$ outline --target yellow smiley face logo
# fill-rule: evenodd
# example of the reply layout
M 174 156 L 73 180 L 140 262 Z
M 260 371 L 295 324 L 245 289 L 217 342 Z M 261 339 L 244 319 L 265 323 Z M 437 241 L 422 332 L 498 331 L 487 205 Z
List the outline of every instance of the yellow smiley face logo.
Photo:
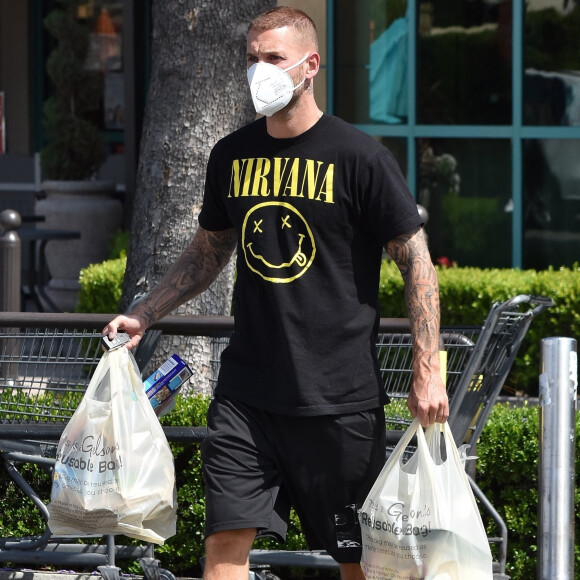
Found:
M 292 206 L 283 202 L 266 202 L 257 205 L 248 211 L 244 220 L 242 232 L 242 246 L 246 263 L 251 270 L 266 280 L 275 283 L 288 283 L 302 276 L 312 263 L 316 252 L 313 235 L 304 217 Z

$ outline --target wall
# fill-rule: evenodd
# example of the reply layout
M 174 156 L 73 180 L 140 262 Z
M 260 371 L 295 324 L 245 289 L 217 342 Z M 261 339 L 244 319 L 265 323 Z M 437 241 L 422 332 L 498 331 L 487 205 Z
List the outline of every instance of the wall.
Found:
M 28 15 L 28 3 L 23 1 L 5 0 L 0 0 L 0 90 L 5 92 L 6 122 L 6 148 L 9 153 L 27 155 L 31 153 L 30 98 L 31 97 L 29 71 L 29 37 L 27 24 L 29 20 Z

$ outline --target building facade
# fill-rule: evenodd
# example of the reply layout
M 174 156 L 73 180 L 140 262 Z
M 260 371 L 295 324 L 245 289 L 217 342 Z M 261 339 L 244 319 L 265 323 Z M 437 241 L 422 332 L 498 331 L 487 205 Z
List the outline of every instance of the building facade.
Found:
M 427 230 L 434 259 L 463 266 L 537 268 L 570 266 L 580 261 L 580 3 L 576 0 L 346 0 L 296 0 L 288 3 L 304 9 L 315 19 L 321 36 L 322 71 L 314 89 L 323 108 L 362 129 L 391 149 L 406 176 L 413 195 L 429 212 Z M 42 189 L 38 153 L 43 144 L 42 103 L 51 90 L 44 71 L 50 45 L 42 20 L 54 5 L 54 0 L 0 1 L 0 101 L 4 122 L 0 143 L 0 210 L 8 207 L 33 213 L 34 197 Z M 102 92 L 96 101 L 95 114 L 108 144 L 109 157 L 99 176 L 114 179 L 127 204 L 133 194 L 140 132 L 147 91 L 151 21 L 150 1 L 87 0 L 76 15 L 92 29 L 88 64 L 103 74 Z

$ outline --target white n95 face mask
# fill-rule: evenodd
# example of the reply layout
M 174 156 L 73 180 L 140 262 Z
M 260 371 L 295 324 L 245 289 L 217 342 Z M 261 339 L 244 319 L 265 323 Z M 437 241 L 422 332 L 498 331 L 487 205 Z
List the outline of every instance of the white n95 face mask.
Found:
M 282 109 L 290 102 L 293 92 L 303 84 L 305 80 L 304 78 L 298 85 L 294 86 L 294 82 L 288 71 L 298 66 L 308 58 L 308 54 L 295 64 L 285 69 L 279 67 L 272 64 L 261 62 L 255 63 L 248 69 L 247 74 L 249 84 L 252 98 L 256 112 L 266 116 L 270 116 Z

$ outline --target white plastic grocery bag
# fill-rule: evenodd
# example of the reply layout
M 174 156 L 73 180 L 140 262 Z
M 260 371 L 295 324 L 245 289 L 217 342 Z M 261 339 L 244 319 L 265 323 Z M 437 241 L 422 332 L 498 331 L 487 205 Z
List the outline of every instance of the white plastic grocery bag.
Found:
M 48 523 L 51 532 L 56 535 L 120 534 L 150 542 L 161 544 L 176 532 L 176 494 L 173 456 L 162 428 L 145 393 L 137 365 L 131 353 L 125 348 L 104 352 L 81 402 L 64 430 L 57 447 Z
M 492 556 L 479 511 L 458 451 L 447 423 L 430 425 L 425 432 L 416 418 L 389 458 L 359 513 L 362 535 L 362 555 L 361 564 L 367 580 L 492 580 Z M 416 433 L 417 449 L 407 463 L 403 463 L 403 453 Z M 444 443 L 446 454 L 441 452 L 441 437 Z

